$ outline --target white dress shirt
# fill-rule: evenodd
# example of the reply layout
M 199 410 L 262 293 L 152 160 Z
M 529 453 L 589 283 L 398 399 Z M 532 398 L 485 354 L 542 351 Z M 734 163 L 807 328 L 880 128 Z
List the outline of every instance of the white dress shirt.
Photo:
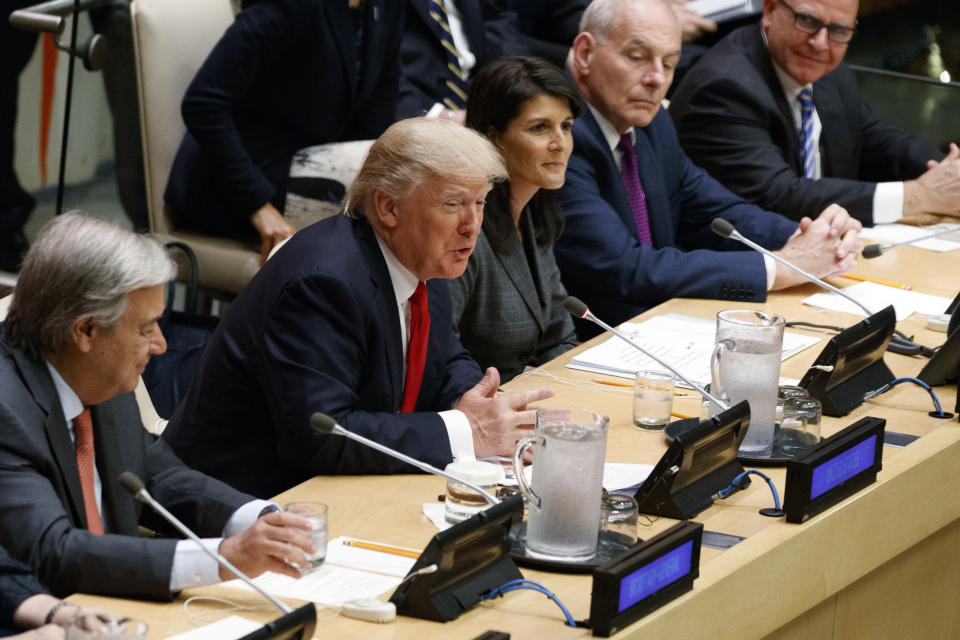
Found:
M 597 122 L 606 141 L 611 150 L 613 158 L 619 170 L 621 167 L 621 155 L 618 149 L 621 134 L 617 132 L 614 126 L 596 110 L 592 104 L 587 103 L 587 106 L 594 118 Z M 766 276 L 767 292 L 771 289 L 774 283 L 776 274 L 776 262 L 768 256 L 763 255 Z M 631 127 L 629 131 L 633 144 L 636 145 L 636 133 L 635 129 Z
M 212 584 L 220 581 L 218 564 L 190 540 L 177 541 L 171 574 L 170 591 L 178 591 L 185 588 Z M 72 388 L 65 382 L 60 374 L 50 363 L 45 362 L 55 386 L 71 440 L 75 444 L 76 440 L 73 420 L 83 412 L 83 404 Z M 242 532 L 255 522 L 263 508 L 273 503 L 258 499 L 245 504 L 233 513 L 224 528 L 223 537 L 229 537 Z M 102 507 L 102 482 L 94 459 L 94 485 L 96 501 L 105 529 L 109 530 L 108 518 Z M 223 538 L 201 539 L 205 547 L 216 551 Z M 132 425 L 126 428 L 137 428 Z
M 379 236 L 375 234 L 386 263 L 398 306 L 398 315 L 403 329 L 401 333 L 403 361 L 403 380 L 406 381 L 407 354 L 410 337 L 410 307 L 409 300 L 415 291 L 419 281 L 417 277 L 404 266 L 400 262 Z M 453 458 L 458 461 L 475 459 L 472 432 L 468 419 L 461 411 L 454 409 L 438 412 L 446 428 Z

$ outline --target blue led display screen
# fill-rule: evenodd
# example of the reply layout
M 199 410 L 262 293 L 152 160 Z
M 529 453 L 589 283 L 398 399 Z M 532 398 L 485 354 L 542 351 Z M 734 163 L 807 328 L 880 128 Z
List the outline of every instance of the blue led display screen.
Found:
M 693 539 L 689 541 L 624 577 L 621 581 L 620 586 L 618 611 L 621 612 L 659 590 L 667 586 L 690 573 L 693 544 Z
M 812 473 L 811 491 L 810 498 L 812 500 L 844 482 L 873 465 L 875 457 L 877 436 L 874 435 L 815 468 Z

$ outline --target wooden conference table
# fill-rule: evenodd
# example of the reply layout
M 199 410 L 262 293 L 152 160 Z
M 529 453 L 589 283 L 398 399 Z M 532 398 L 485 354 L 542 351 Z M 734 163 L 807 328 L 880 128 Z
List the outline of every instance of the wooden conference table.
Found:
M 847 417 L 823 419 L 824 437 L 867 415 L 887 418 L 887 429 L 922 436 L 904 449 L 884 447 L 883 468 L 875 484 L 800 526 L 758 515 L 758 510 L 772 503 L 768 487 L 761 481 L 695 517 L 709 530 L 744 536 L 745 540 L 725 551 L 704 548 L 693 590 L 617 634 L 618 638 L 800 639 L 955 638 L 960 628 L 960 489 L 960 423 L 928 417 L 932 404 L 927 392 L 906 383 L 861 406 Z M 422 549 L 436 530 L 422 514 L 420 503 L 435 500 L 445 485 L 440 478 L 412 475 L 368 477 L 317 477 L 276 497 L 280 503 L 295 499 L 318 499 L 330 504 L 330 537 L 345 535 Z M 386 626 L 338 617 L 318 622 L 316 637 L 471 639 L 490 629 L 510 632 L 513 638 L 586 638 L 591 631 L 564 627 L 559 609 L 539 593 L 521 591 L 479 606 L 447 624 L 401 617 Z M 557 395 L 543 404 L 586 407 L 610 415 L 607 461 L 656 463 L 667 444 L 661 433 L 640 431 L 631 425 L 632 390 L 590 383 L 598 375 L 566 369 L 570 353 L 505 385 L 510 390 L 552 385 Z M 904 247 L 860 264 L 856 273 L 910 284 L 919 291 L 952 298 L 960 288 L 957 256 Z M 722 301 L 675 299 L 644 314 L 641 319 L 671 311 L 712 318 L 719 310 L 744 306 L 778 313 L 790 320 L 849 325 L 858 318 L 802 305 L 801 300 L 817 290 L 811 286 L 769 296 L 768 303 L 743 305 Z M 193 628 L 181 606 L 189 595 L 226 593 L 246 603 L 261 603 L 255 595 L 215 586 L 185 591 L 172 605 L 78 595 L 71 599 L 147 620 L 151 626 L 150 638 L 158 639 Z M 554 574 L 522 569 L 524 576 L 547 585 L 568 606 L 576 619 L 588 618 L 591 586 L 590 576 Z M 898 327 L 930 347 L 942 343 L 945 334 L 925 330 L 925 317 L 910 317 Z M 822 348 L 822 342 L 783 362 L 782 376 L 800 378 Z M 885 359 L 896 375 L 916 375 L 926 360 L 887 353 Z M 639 527 L 645 540 L 675 523 L 667 518 Z M 697 415 L 699 399 L 693 397 L 676 399 L 674 410 Z M 953 410 L 956 386 L 935 388 L 945 409 Z M 243 613 L 246 618 L 264 620 L 277 617 L 273 612 Z M 783 495 L 784 470 L 770 471 Z M 838 277 L 834 284 L 844 287 L 855 283 Z

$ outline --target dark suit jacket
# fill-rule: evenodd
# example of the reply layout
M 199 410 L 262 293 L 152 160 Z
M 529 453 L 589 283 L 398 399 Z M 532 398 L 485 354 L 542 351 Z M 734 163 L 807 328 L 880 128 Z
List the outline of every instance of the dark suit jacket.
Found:
M 188 463 L 254 495 L 271 496 L 317 474 L 391 473 L 410 470 L 409 466 L 342 437 L 317 434 L 308 426 L 311 415 L 318 411 L 331 415 L 346 428 L 441 468 L 452 459 L 446 430 L 437 411 L 451 408 L 458 396 L 478 382 L 482 374 L 452 331 L 448 286 L 444 279 L 427 282 L 431 323 L 424 376 L 415 413 L 399 414 L 404 386 L 400 320 L 392 283 L 372 228 L 365 220 L 353 220 L 338 214 L 298 232 L 263 268 L 238 296 L 207 347 L 190 390 L 162 435 Z
M 614 157 L 589 109 L 574 123 L 574 150 L 569 161 L 565 185 L 558 191 L 567 226 L 554 249 L 567 291 L 583 300 L 602 319 L 613 326 L 673 297 L 715 298 L 742 301 L 763 301 L 766 296 L 766 278 L 762 255 L 729 240 L 723 242 L 708 230 L 710 222 L 718 216 L 731 221 L 742 234 L 768 248 L 779 249 L 796 229 L 796 224 L 783 217 L 751 205 L 734 195 L 689 160 L 680 147 L 670 118 L 662 109 L 647 127 L 635 129 L 639 172 L 646 199 L 653 244 L 640 244 L 629 202 Z M 597 333 L 590 325 L 577 325 L 582 338 Z
M 34 595 L 48 593 L 47 589 L 40 584 L 35 577 L 30 567 L 12 558 L 4 548 L 0 546 L 0 636 L 10 635 L 17 632 L 13 620 L 13 615 L 17 608 L 27 599 Z
M 940 159 L 943 155 L 935 146 L 880 119 L 860 97 L 853 73 L 845 63 L 813 84 L 813 100 L 823 128 L 820 136 L 821 180 L 813 181 L 803 178 L 800 139 L 781 84 L 775 72 L 759 26 L 752 25 L 733 32 L 704 55 L 685 77 L 671 98 L 670 112 L 687 155 L 730 189 L 753 202 L 797 220 L 805 216 L 814 217 L 828 205 L 836 201 L 864 224 L 873 225 L 873 196 L 877 182 L 907 180 L 921 175 L 928 159 Z
M 368 0 L 365 4 L 363 54 L 358 75 L 353 23 L 346 0 L 261 0 L 247 2 L 199 70 L 184 98 L 182 109 L 188 132 L 177 154 L 164 197 L 177 214 L 179 224 L 222 236 L 253 234 L 248 217 L 268 201 L 283 212 L 291 158 L 297 150 L 322 143 L 377 137 L 393 120 L 399 70 L 398 57 L 402 27 L 402 6 L 391 0 Z
M 454 321 L 463 344 L 482 367 L 496 366 L 503 382 L 520 374 L 526 365 L 539 366 L 577 345 L 571 315 L 562 307 L 567 293 L 561 281 L 551 245 L 539 246 L 535 243 L 533 227 L 528 209 L 520 219 L 524 229 L 523 242 L 515 235 L 508 254 L 500 254 L 493 249 L 483 232 L 479 237 L 464 274 L 450 283 Z M 485 216 L 510 215 L 509 211 L 497 212 L 491 210 L 489 199 Z
M 432 27 L 432 19 L 428 14 L 426 0 L 408 0 L 405 24 L 400 54 L 400 77 L 399 100 L 396 110 L 396 120 L 421 115 L 445 96 L 445 85 L 447 60 L 443 48 Z M 517 27 L 516 14 L 508 9 L 508 0 L 447 0 L 456 2 L 470 50 L 477 60 L 472 74 L 487 62 L 505 54 L 521 54 L 526 52 Z
M 185 466 L 163 441 L 143 429 L 133 393 L 122 394 L 92 408 L 97 468 L 102 481 L 102 497 L 107 535 L 97 537 L 88 532 L 74 449 L 54 385 L 45 364 L 29 359 L 23 352 L 10 346 L 0 331 L 0 542 L 16 557 L 30 564 L 55 595 L 64 596 L 74 592 L 97 593 L 133 597 L 170 598 L 169 584 L 176 539 L 149 539 L 137 537 L 141 522 L 157 530 L 166 529 L 116 483 L 120 473 L 127 470 L 137 473 L 153 496 L 201 536 L 218 538 L 234 510 L 253 499 Z

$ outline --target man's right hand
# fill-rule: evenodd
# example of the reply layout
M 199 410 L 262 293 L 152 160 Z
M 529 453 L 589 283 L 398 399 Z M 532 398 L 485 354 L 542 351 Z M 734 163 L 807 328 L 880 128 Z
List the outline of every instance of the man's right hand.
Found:
M 295 230 L 277 209 L 272 204 L 267 203 L 250 216 L 250 221 L 261 237 L 261 251 L 260 266 L 265 263 L 271 251 L 275 245 L 294 234 Z
M 528 404 L 552 397 L 555 393 L 549 388 L 498 394 L 500 379 L 497 369 L 492 367 L 487 369 L 484 376 L 476 386 L 463 394 L 456 408 L 465 414 L 469 420 L 473 434 L 474 452 L 477 458 L 496 456 L 512 456 L 519 440 L 530 435 L 536 419 L 536 410 L 527 406 Z
M 800 223 L 797 231 L 780 250 L 772 252 L 776 255 L 819 278 L 829 278 L 850 271 L 856 264 L 863 243 L 859 241 L 860 222 L 849 216 L 847 211 L 835 204 L 831 204 L 814 220 L 805 217 Z M 787 267 L 777 265 L 774 283 L 771 290 L 779 290 L 807 282 L 805 278 Z
M 931 159 L 927 164 L 927 171 L 918 178 L 904 183 L 903 222 L 909 224 L 931 224 L 943 220 L 941 216 L 960 217 L 960 149 L 955 143 L 951 143 L 948 155 L 939 162 Z M 959 221 L 951 218 L 951 222 Z
M 271 571 L 295 578 L 301 577 L 303 572 L 309 565 L 307 555 L 316 551 L 312 543 L 310 521 L 302 516 L 282 511 L 275 511 L 261 517 L 245 531 L 222 541 L 219 548 L 219 553 L 249 577 L 255 577 L 266 571 Z M 219 567 L 219 573 L 221 580 L 226 580 L 236 578 L 223 567 Z M 290 564 L 297 565 L 298 569 Z

